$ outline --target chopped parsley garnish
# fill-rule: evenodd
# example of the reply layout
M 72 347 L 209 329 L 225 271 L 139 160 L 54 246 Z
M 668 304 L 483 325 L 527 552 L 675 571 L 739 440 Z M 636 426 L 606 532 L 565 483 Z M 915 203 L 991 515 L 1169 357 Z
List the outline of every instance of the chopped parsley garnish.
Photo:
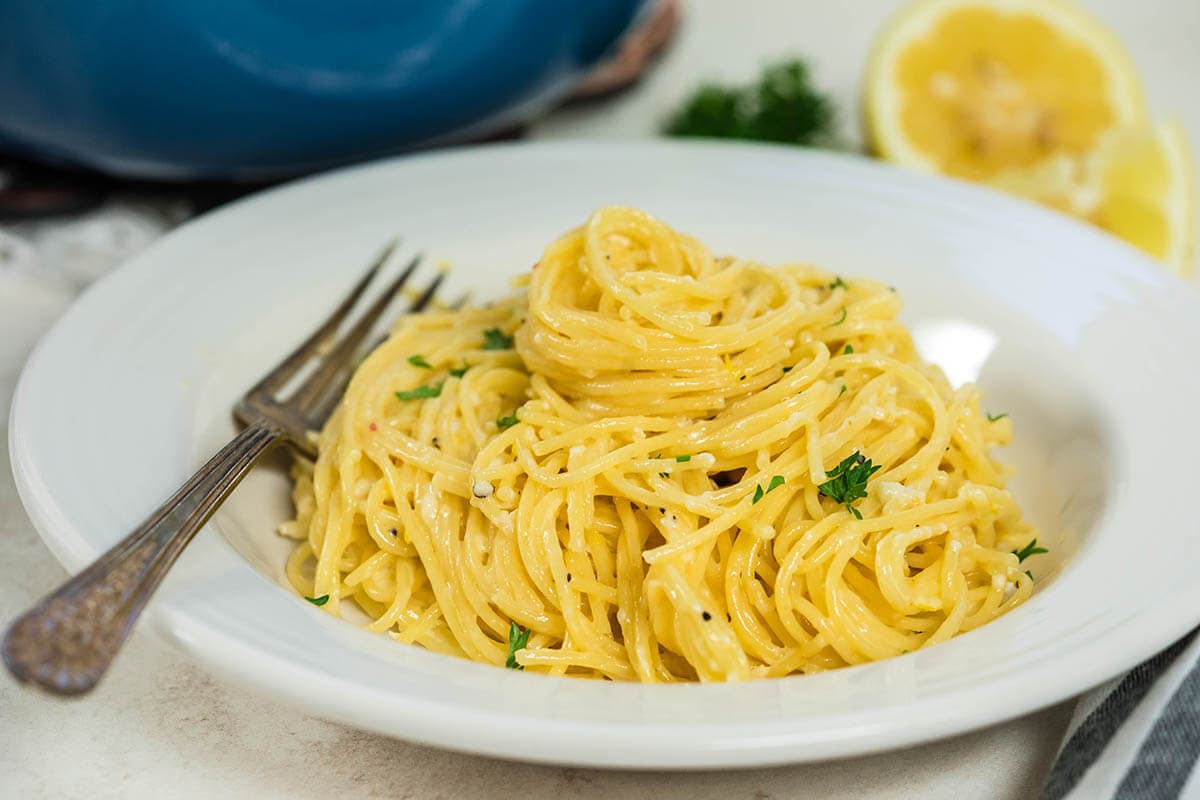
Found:
M 1033 538 L 1029 543 L 1019 550 L 1014 551 L 1018 558 L 1019 563 L 1034 555 L 1049 553 L 1048 549 L 1037 546 L 1037 539 Z
M 861 513 L 852 505 L 855 501 L 867 496 L 866 487 L 868 479 L 883 466 L 874 464 L 856 451 L 843 460 L 831 471 L 827 474 L 828 480 L 818 486 L 820 493 L 846 506 L 847 510 L 857 519 L 862 519 Z
M 844 350 L 843 353 L 846 354 L 850 354 L 854 353 L 854 348 L 850 345 L 846 345 Z
M 682 454 L 675 457 L 675 461 L 678 463 L 685 463 L 691 460 L 691 454 Z
M 840 397 L 841 395 L 847 391 L 847 388 L 845 384 L 841 384 L 840 387 L 838 396 Z
M 309 602 L 319 607 L 325 605 L 331 597 L 327 594 L 317 597 L 313 597 L 305 596 L 305 599 Z
M 987 413 L 986 417 L 989 422 L 994 422 L 1004 418 L 1008 416 L 1007 412 L 996 414 Z
M 518 423 L 519 420 L 515 412 L 513 414 L 501 417 L 496 420 L 496 424 L 499 430 L 504 430 Z
M 775 475 L 771 479 L 765 491 L 761 485 L 756 485 L 756 489 L 752 499 L 752 505 L 760 501 L 765 495 L 784 484 L 785 480 L 783 476 Z
M 449 369 L 449 374 L 454 377 L 460 378 L 467 372 L 470 367 L 466 364 L 460 368 Z
M 395 392 L 396 396 L 402 400 L 424 399 L 440 397 L 444 381 L 436 384 L 420 386 L 413 390 L 399 391 Z
M 826 327 L 834 327 L 838 326 L 842 324 L 846 321 L 847 315 L 847 309 L 843 306 L 841 310 L 841 315 L 839 319 L 835 322 Z
M 487 350 L 498 350 L 511 349 L 513 345 L 513 338 L 504 334 L 499 328 L 490 328 L 483 332 L 484 339 L 482 349 Z
M 783 366 L 782 368 L 782 372 L 786 374 L 786 373 L 790 372 L 793 368 L 793 366 L 789 365 L 787 366 Z
M 423 355 L 417 354 L 407 358 L 408 363 L 416 367 L 427 369 L 432 369 L 432 368 Z
M 510 669 L 523 670 L 523 666 L 516 661 L 516 652 L 526 647 L 531 631 L 520 627 L 517 623 L 511 621 L 508 640 L 508 651 L 505 666 Z
M 827 288 L 831 290 L 838 288 L 848 288 L 847 284 L 844 281 L 841 276 L 837 276 L 835 280 L 829 284 L 828 284 Z

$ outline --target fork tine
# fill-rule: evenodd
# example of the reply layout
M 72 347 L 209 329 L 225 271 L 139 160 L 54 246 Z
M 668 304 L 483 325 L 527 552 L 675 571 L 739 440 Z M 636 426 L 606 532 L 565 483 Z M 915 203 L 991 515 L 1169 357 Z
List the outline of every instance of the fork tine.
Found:
M 410 307 L 406 313 L 416 313 L 422 311 L 432 300 L 441 284 L 446 276 L 446 272 L 439 272 L 435 278 L 426 289 Z
M 382 249 L 361 279 L 355 284 L 342 302 L 316 330 L 256 384 L 251 388 L 248 394 L 277 390 L 287 382 L 336 331 L 338 327 L 355 305 L 378 272 L 391 256 L 400 241 L 395 237 Z M 404 278 L 410 273 L 406 271 Z
M 312 404 L 308 416 L 317 424 L 323 423 L 328 417 L 341 399 L 356 366 L 347 358 L 344 363 L 349 367 L 335 380 L 330 380 Z M 420 312 L 429 305 L 445 277 L 445 273 L 439 273 L 418 299 L 413 302 L 404 313 L 408 314 Z M 372 343 L 367 353 L 371 352 L 385 340 L 385 336 Z
M 434 294 L 444 279 L 444 273 L 439 273 L 430 288 L 425 291 L 421 297 L 410 306 L 406 313 L 416 313 L 424 309 L 434 299 Z M 445 307 L 452 311 L 460 310 L 468 301 L 470 293 L 466 292 L 456 300 Z M 371 342 L 365 352 L 368 353 L 372 352 L 385 342 L 390 334 L 384 333 Z
M 381 316 L 424 257 L 418 253 L 389 287 L 385 288 L 354 325 L 323 358 L 321 363 L 296 391 L 288 401 L 303 414 L 310 415 L 312 409 L 321 404 L 319 400 L 333 388 L 341 389 L 354 367 L 352 359 Z M 427 304 L 428 289 L 422 297 Z M 324 420 L 312 419 L 313 423 L 318 424 Z

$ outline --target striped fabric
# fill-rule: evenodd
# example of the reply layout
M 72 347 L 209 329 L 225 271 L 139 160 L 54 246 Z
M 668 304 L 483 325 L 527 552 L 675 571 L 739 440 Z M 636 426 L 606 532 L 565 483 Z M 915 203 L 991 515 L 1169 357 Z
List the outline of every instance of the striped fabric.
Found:
M 1195 630 L 1188 636 L 1114 681 L 1091 692 L 1080 700 L 1062 747 L 1043 788 L 1042 800 L 1170 800 L 1200 797 L 1200 771 L 1194 769 L 1200 752 L 1200 638 Z

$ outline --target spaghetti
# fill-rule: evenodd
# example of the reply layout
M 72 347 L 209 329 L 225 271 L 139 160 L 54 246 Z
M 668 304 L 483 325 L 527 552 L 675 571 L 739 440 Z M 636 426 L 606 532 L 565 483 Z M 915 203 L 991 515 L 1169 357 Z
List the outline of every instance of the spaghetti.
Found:
M 1033 584 L 1013 553 L 1033 536 L 989 451 L 1010 439 L 1011 422 L 981 414 L 979 391 L 970 384 L 957 389 L 916 354 L 894 290 L 868 279 L 845 280 L 812 266 L 769 267 L 746 260 L 714 257 L 697 241 L 636 210 L 611 206 L 549 246 L 534 271 L 515 281 L 517 293 L 491 306 L 408 316 L 359 367 L 340 406 L 320 434 L 318 460 L 295 465 L 295 517 L 282 531 L 300 540 L 286 568 L 291 584 L 335 614 L 349 601 L 367 614 L 370 628 L 438 652 L 553 674 L 653 682 L 730 680 L 807 673 L 876 660 L 930 646 L 994 619 L 1029 598 Z

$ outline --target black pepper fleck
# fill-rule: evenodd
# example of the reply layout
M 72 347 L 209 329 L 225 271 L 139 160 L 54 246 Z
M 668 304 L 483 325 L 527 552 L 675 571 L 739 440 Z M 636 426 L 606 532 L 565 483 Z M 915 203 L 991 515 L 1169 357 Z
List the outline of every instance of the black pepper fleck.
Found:
M 711 613 L 707 611 L 702 611 L 702 617 L 704 621 L 711 621 L 712 617 Z

